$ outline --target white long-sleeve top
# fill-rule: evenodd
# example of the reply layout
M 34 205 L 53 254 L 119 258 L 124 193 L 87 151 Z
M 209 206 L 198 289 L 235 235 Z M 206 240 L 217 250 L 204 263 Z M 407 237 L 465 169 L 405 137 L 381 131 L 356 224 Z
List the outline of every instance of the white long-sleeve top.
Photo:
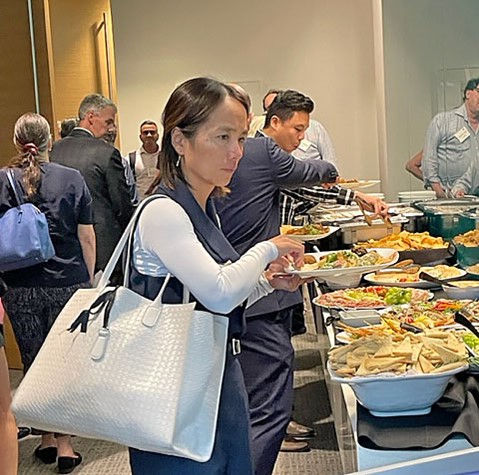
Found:
M 135 232 L 133 250 L 133 264 L 140 273 L 155 277 L 164 276 L 171 272 L 209 311 L 226 314 L 247 299 L 248 306 L 274 290 L 263 276 L 263 271 L 269 263 L 278 257 L 278 249 L 272 242 L 266 241 L 257 244 L 244 254 L 240 259 L 233 263 L 218 264 L 208 253 L 195 234 L 192 222 L 183 208 L 173 200 L 166 198 L 151 201 L 142 213 Z

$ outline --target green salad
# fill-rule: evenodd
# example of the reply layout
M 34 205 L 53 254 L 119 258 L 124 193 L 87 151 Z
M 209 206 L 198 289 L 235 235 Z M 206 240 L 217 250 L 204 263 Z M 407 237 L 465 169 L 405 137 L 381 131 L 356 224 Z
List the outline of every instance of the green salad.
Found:
M 465 333 L 462 338 L 463 338 L 464 343 L 476 353 L 478 353 L 479 351 L 479 338 L 476 336 L 470 333 Z
M 384 299 L 388 305 L 397 305 L 406 304 L 411 302 L 412 293 L 411 289 L 404 288 L 400 288 L 392 287 L 387 293 Z

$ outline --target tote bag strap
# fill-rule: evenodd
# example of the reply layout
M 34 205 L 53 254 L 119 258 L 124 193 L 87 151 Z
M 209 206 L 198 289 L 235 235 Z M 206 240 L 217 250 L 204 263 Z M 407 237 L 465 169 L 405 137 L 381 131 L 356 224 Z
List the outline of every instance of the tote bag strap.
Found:
M 161 196 L 151 196 L 140 203 L 117 244 L 106 266 L 97 286 L 97 287 L 101 292 L 108 284 L 114 269 L 121 256 L 126 245 L 133 237 L 134 230 L 139 216 L 146 206 L 147 204 L 156 199 L 161 198 Z M 127 267 L 129 264 L 129 254 L 128 256 Z M 126 272 L 129 268 L 129 267 L 125 269 L 125 276 Z
M 132 231 L 128 234 L 128 246 L 126 249 L 126 253 L 125 266 L 123 280 L 123 285 L 128 288 L 128 277 L 130 274 L 131 259 L 133 251 L 133 240 L 135 237 L 135 230 L 139 220 L 141 211 L 138 213 L 136 213 L 132 220 L 133 222 L 133 227 Z M 161 305 L 162 298 L 168 284 L 168 282 L 172 276 L 170 273 L 168 273 L 161 287 L 160 291 L 154 301 L 154 307 Z M 189 303 L 190 299 L 190 292 L 183 283 L 183 303 Z M 156 195 L 149 198 L 148 199 L 149 202 L 161 198 L 166 199 L 170 199 L 164 195 Z M 145 202 L 143 200 L 142 204 Z
M 132 258 L 134 234 L 140 215 L 141 211 L 135 213 L 135 215 L 132 219 L 133 224 L 133 228 L 129 234 L 128 238 L 125 262 L 124 271 L 124 277 L 123 284 L 126 288 L 128 286 L 128 282 L 131 263 Z M 169 272 L 166 276 L 158 295 L 155 299 L 153 306 L 157 307 L 161 305 L 163 295 L 169 281 L 172 275 Z M 190 295 L 189 291 L 183 284 L 183 299 L 182 303 L 189 303 L 189 299 Z M 156 199 L 170 199 L 164 195 L 155 195 L 142 202 L 142 205 L 146 201 L 150 202 Z
M 14 174 L 12 169 L 8 169 L 6 172 L 7 178 L 14 194 L 15 199 L 16 201 L 16 205 L 14 206 L 19 206 L 24 203 L 24 201 L 22 197 L 21 199 L 21 195 L 18 191 L 17 186 L 15 179 Z

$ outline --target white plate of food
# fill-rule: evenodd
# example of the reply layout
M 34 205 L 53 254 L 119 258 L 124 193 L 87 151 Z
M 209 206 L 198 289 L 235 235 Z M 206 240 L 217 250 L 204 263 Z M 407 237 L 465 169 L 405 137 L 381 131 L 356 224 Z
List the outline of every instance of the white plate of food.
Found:
M 305 255 L 305 264 L 300 270 L 291 270 L 290 274 L 296 274 L 304 278 L 312 277 L 325 278 L 329 276 L 337 276 L 351 274 L 362 274 L 390 266 L 396 263 L 399 256 L 397 251 L 390 249 L 366 249 L 362 255 L 358 255 L 357 252 L 348 250 L 313 253 Z
M 391 307 L 381 313 L 381 318 L 393 327 L 395 326 L 395 322 L 400 325 L 403 323 L 415 326 L 421 329 L 444 328 L 448 328 L 457 326 L 454 317 L 455 313 L 465 307 L 467 307 L 468 312 L 471 316 L 471 321 L 475 322 L 479 322 L 479 305 L 469 300 L 461 300 L 439 299 L 433 301 L 414 303 L 408 305 Z
M 344 188 L 355 189 L 363 189 L 371 187 L 380 183 L 380 180 L 363 180 L 349 179 L 351 180 L 346 179 L 342 180 L 340 179 L 337 184 L 342 187 Z
M 438 285 L 418 278 L 420 272 L 425 272 L 437 278 L 446 282 L 451 279 L 460 278 L 466 275 L 466 271 L 463 270 L 456 267 L 444 265 L 438 265 L 433 267 L 421 267 L 419 271 L 413 274 L 404 272 L 386 273 L 371 273 L 364 276 L 364 279 L 371 284 L 378 285 L 401 287 L 409 287 L 422 289 L 437 288 Z
M 425 302 L 432 299 L 435 296 L 427 290 L 421 289 L 378 286 L 372 286 L 368 287 L 361 287 L 353 289 L 345 289 L 323 294 L 313 300 L 313 304 L 327 308 L 336 308 L 341 310 L 348 309 L 380 309 L 395 305 L 400 305 L 407 304 L 411 302 Z
M 335 226 L 325 226 L 321 224 L 308 224 L 310 225 L 300 226 L 283 225 L 280 230 L 281 234 L 302 242 L 319 240 L 327 237 L 331 235 L 340 229 L 339 227 Z
M 479 263 L 470 266 L 466 268 L 467 273 L 474 276 L 479 276 Z

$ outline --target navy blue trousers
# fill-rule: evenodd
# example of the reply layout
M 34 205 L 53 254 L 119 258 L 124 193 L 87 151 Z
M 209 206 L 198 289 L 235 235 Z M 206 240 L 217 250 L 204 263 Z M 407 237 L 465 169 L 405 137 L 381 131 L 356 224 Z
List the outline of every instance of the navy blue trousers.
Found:
M 253 475 L 251 452 L 251 439 L 247 401 L 247 397 L 240 365 L 237 358 L 233 356 L 230 349 L 227 353 L 227 357 L 219 409 L 217 430 L 213 452 L 211 459 L 203 463 L 184 458 L 153 453 L 130 448 L 130 463 L 133 475 L 239 475 Z
M 239 357 L 245 380 L 246 388 L 248 394 L 252 434 L 252 447 L 255 475 L 269 475 L 273 472 L 274 466 L 292 414 L 293 398 L 293 366 L 294 352 L 291 342 L 291 329 L 293 308 L 263 315 L 247 318 L 247 333 L 242 339 L 242 351 Z

